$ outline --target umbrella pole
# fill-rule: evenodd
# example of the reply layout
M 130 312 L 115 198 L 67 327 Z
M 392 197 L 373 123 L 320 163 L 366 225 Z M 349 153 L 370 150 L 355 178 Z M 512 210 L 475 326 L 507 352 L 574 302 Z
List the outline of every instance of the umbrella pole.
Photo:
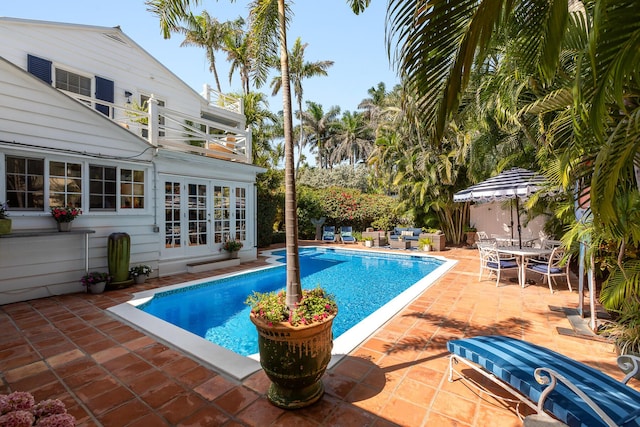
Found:
M 513 210 L 513 204 L 510 200 L 510 216 L 511 218 L 510 225 L 511 239 L 515 238 L 514 237 L 514 229 Z
M 519 243 L 519 247 L 520 249 L 522 248 L 521 229 L 520 218 L 518 201 L 518 197 L 516 196 L 515 200 L 516 208 L 517 226 Z

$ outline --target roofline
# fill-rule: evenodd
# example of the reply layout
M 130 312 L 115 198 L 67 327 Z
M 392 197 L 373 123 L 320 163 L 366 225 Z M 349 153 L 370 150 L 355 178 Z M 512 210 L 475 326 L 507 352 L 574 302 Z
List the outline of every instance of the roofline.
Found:
M 166 66 L 126 34 L 119 26 L 111 27 L 99 26 L 83 24 L 67 23 L 60 22 L 7 17 L 0 16 L 0 24 L 4 22 L 10 23 L 36 25 L 54 27 L 67 27 L 73 29 L 77 29 L 88 30 L 98 32 L 109 32 L 117 34 L 122 37 L 124 37 L 131 46 L 141 51 L 180 82 L 185 87 L 199 97 L 202 102 L 206 104 L 206 101 L 198 91 L 190 86 Z
M 150 142 L 139 136 L 127 130 L 100 112 L 94 109 L 83 105 L 75 99 L 43 81 L 37 77 L 8 60 L 2 56 L 0 56 L 0 61 L 9 65 L 14 72 L 24 78 L 32 80 L 35 85 L 41 85 L 42 89 L 50 92 L 54 96 L 60 98 L 64 102 L 68 102 L 70 106 L 73 105 L 74 110 L 76 107 L 78 112 L 86 112 L 96 115 L 97 120 L 104 120 L 120 132 L 124 132 L 138 141 L 150 147 L 154 147 Z

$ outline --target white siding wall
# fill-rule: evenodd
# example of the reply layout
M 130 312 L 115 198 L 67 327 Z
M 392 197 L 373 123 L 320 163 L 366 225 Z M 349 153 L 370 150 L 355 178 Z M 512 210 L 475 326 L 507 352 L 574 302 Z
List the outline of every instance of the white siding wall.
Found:
M 95 234 L 89 234 L 89 270 L 107 271 L 107 241 L 110 233 L 125 232 L 131 236 L 131 265 L 148 264 L 154 269 L 152 276 L 172 274 L 186 270 L 186 263 L 194 260 L 193 254 L 164 261 L 160 255 L 165 242 L 155 226 L 162 227 L 164 220 L 164 189 L 157 179 L 163 174 L 247 186 L 247 241 L 240 257 L 246 259 L 256 259 L 255 200 L 255 175 L 263 170 L 253 166 L 175 152 L 158 153 L 146 141 L 110 121 L 99 112 L 89 109 L 27 73 L 27 53 L 52 61 L 54 65 L 90 77 L 97 75 L 115 81 L 115 104 L 125 104 L 124 90 L 134 93 L 133 99 L 139 99 L 139 94 L 152 94 L 165 101 L 168 108 L 199 117 L 203 100 L 199 95 L 118 30 L 79 25 L 55 24 L 0 19 L 0 38 L 5 41 L 0 48 L 0 178 L 0 203 L 5 195 L 5 155 L 82 163 L 87 169 L 88 163 L 146 170 L 145 209 L 131 211 L 125 209 L 115 212 L 92 212 L 88 210 L 74 221 L 73 227 L 95 230 Z M 0 238 L 0 304 L 84 290 L 79 281 L 84 272 L 84 238 L 82 234 L 53 233 L 27 237 Z M 55 222 L 48 212 L 22 212 L 10 210 L 14 230 L 55 230 Z M 211 258 L 212 253 L 204 251 L 195 258 Z M 105 33 L 122 38 L 123 43 L 108 37 Z M 239 126 L 244 127 L 244 117 L 239 115 Z M 83 206 L 88 206 L 88 200 L 83 199 Z
M 490 236 L 494 234 L 511 237 L 511 230 L 510 226 L 511 220 L 511 213 L 507 203 L 506 207 L 502 202 L 492 202 L 492 203 L 473 204 L 470 209 L 470 224 L 476 227 L 478 231 L 484 231 Z M 538 238 L 542 237 L 545 223 L 547 218 L 543 214 L 533 218 L 525 227 L 525 216 L 521 215 L 522 238 Z M 513 211 L 514 215 L 513 220 L 513 236 L 517 238 L 517 220 L 514 206 Z
M 166 100 L 168 107 L 196 116 L 200 113 L 199 96 L 164 67 L 143 52 L 144 51 L 119 31 L 86 26 L 53 25 L 0 22 L 0 38 L 12 41 L 2 46 L 2 57 L 27 70 L 27 53 L 52 61 L 53 65 L 87 76 L 98 76 L 115 81 L 115 103 L 125 104 L 126 100 L 124 94 L 125 90 L 155 95 Z M 122 43 L 106 35 L 107 33 L 119 35 Z

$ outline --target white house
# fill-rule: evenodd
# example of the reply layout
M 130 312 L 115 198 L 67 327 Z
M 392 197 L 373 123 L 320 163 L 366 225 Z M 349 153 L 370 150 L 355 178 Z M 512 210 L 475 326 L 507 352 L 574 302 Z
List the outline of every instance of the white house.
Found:
M 0 202 L 8 201 L 13 233 L 0 236 L 0 304 L 84 290 L 78 281 L 86 270 L 108 271 L 107 242 L 112 233 L 127 233 L 131 239 L 131 265 L 144 264 L 152 266 L 155 275 L 163 276 L 187 271 L 189 263 L 227 258 L 221 244 L 229 238 L 243 241 L 240 259 L 256 259 L 256 175 L 264 170 L 251 164 L 251 134 L 246 128 L 241 102 L 208 89 L 198 94 L 116 27 L 112 28 L 7 18 L 0 18 L 0 167 Z M 73 223 L 72 233 L 58 232 L 49 209 L 54 206 L 75 206 L 84 212 Z

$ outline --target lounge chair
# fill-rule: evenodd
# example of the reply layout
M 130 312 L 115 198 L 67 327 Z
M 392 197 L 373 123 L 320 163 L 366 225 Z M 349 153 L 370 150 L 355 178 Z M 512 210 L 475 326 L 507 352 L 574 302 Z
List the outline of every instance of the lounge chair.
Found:
M 324 226 L 323 228 L 323 232 L 322 241 L 326 243 L 332 243 L 336 241 L 335 226 Z
M 468 378 L 453 369 L 460 362 L 502 387 L 535 411 L 538 419 L 552 416 L 571 427 L 624 426 L 640 426 L 640 393 L 625 384 L 640 368 L 640 357 L 625 355 L 618 357 L 618 364 L 625 372 L 630 371 L 621 382 L 589 366 L 546 348 L 513 338 L 502 336 L 479 336 L 470 338 L 448 341 L 447 347 L 450 352 L 449 381 L 453 381 L 453 372 L 457 373 L 464 379 Z
M 340 233 L 341 239 L 343 243 L 356 243 L 356 239 L 352 234 L 352 227 L 350 226 L 344 226 L 340 228 Z

